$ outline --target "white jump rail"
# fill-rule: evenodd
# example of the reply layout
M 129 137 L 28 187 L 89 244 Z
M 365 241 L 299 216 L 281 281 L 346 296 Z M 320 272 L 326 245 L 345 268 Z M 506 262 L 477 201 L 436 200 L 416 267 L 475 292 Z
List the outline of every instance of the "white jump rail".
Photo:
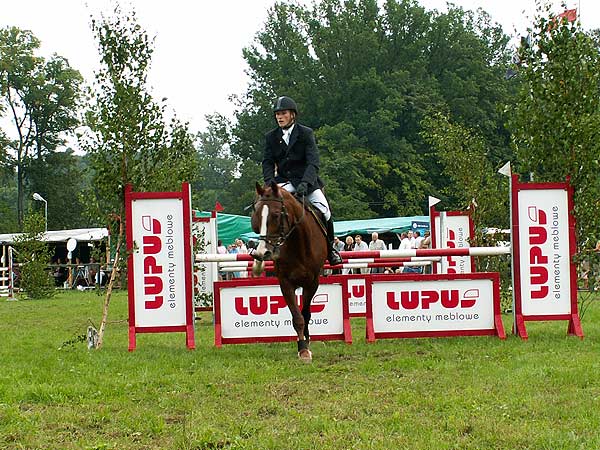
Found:
M 421 257 L 467 256 L 490 256 L 509 255 L 511 251 L 510 247 L 470 247 L 466 248 L 417 249 L 395 250 L 342 252 L 341 253 L 342 258 L 350 259 L 357 258 L 398 258 Z M 252 261 L 253 257 L 248 254 L 196 254 L 196 262 L 216 262 L 239 261 Z

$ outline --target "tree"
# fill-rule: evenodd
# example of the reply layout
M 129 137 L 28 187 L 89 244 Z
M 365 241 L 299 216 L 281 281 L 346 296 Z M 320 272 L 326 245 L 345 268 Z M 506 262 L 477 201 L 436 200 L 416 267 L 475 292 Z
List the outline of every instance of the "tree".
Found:
M 244 50 L 251 81 L 245 96 L 240 98 L 232 135 L 231 152 L 244 161 L 260 162 L 264 132 L 274 126 L 271 109 L 273 100 L 277 95 L 290 95 L 300 105 L 300 121 L 314 128 L 321 150 L 322 174 L 337 217 L 362 217 L 407 215 L 425 212 L 425 197 L 447 187 L 447 177 L 442 176 L 438 156 L 421 134 L 423 119 L 436 111 L 449 111 L 453 122 L 476 132 L 485 142 L 487 157 L 494 166 L 511 154 L 500 105 L 511 97 L 511 88 L 503 80 L 508 58 L 508 39 L 483 11 L 471 12 L 452 6 L 446 14 L 427 11 L 414 0 L 389 0 L 383 3 L 372 0 L 323 0 L 310 7 L 286 3 L 275 4 L 252 46 Z
M 34 55 L 41 42 L 29 31 L 24 31 L 14 27 L 0 28 L 0 94 L 2 98 L 3 109 L 8 111 L 17 137 L 11 146 L 15 156 L 15 165 L 17 173 L 17 220 L 20 228 L 23 219 L 25 204 L 25 184 L 27 180 L 27 166 L 32 158 L 40 159 L 49 152 L 53 152 L 64 143 L 65 134 L 71 133 L 79 123 L 77 116 L 79 108 L 80 88 L 82 78 L 78 71 L 71 68 L 67 60 L 55 54 L 49 61 Z
M 213 209 L 217 201 L 227 203 L 231 206 L 233 202 L 232 193 L 230 188 L 238 170 L 238 161 L 232 157 L 229 149 L 230 135 L 230 125 L 224 117 L 219 115 L 207 116 L 208 126 L 207 131 L 198 134 L 197 171 L 195 176 L 193 200 L 194 207 L 208 211 Z
M 593 34 L 584 32 L 578 22 L 569 22 L 565 19 L 559 20 L 552 16 L 548 3 L 539 3 L 531 35 L 531 45 L 522 47 L 520 56 L 521 62 L 518 74 L 522 84 L 516 103 L 508 107 L 509 114 L 509 126 L 513 134 L 513 141 L 517 154 L 517 170 L 521 173 L 532 174 L 535 181 L 564 181 L 568 176 L 573 187 L 579 251 L 584 254 L 589 252 L 600 238 L 600 163 L 598 157 L 600 150 L 600 51 Z
M 91 226 L 99 226 L 105 222 L 95 222 L 86 217 L 84 213 L 86 209 L 87 200 L 85 192 L 89 192 L 89 181 L 85 172 L 86 168 L 84 157 L 75 155 L 70 148 L 65 151 L 49 152 L 38 158 L 31 158 L 25 168 L 28 174 L 26 188 L 28 192 L 38 192 L 48 203 L 48 230 L 54 230 L 80 228 Z
M 600 240 L 600 177 L 600 98 L 598 94 L 600 86 L 600 52 L 596 33 L 585 33 L 579 23 L 556 18 L 550 12 L 550 4 L 540 1 L 533 26 L 530 32 L 531 44 L 521 47 L 518 74 L 522 84 L 516 103 L 508 107 L 510 128 L 513 133 L 513 142 L 518 156 L 517 172 L 531 174 L 535 181 L 563 181 L 568 177 L 574 190 L 574 209 L 578 250 L 576 262 L 581 262 L 591 269 L 587 275 L 590 290 L 597 289 L 600 278 L 600 253 L 593 249 Z
M 42 214 L 34 213 L 25 218 L 24 227 L 24 233 L 15 240 L 15 247 L 17 250 L 17 260 L 20 265 L 20 286 L 25 292 L 28 298 L 34 299 L 49 298 L 55 294 L 54 280 L 48 269 L 48 264 L 50 260 L 50 251 L 47 243 L 41 240 L 44 233 L 45 227 L 45 218 Z
M 443 168 L 442 175 L 448 178 L 448 186 L 440 192 L 445 198 L 444 207 L 451 210 L 462 210 L 471 209 L 475 226 L 480 230 L 485 227 L 494 227 L 507 228 L 509 224 L 509 212 L 507 184 L 497 173 L 496 169 L 492 164 L 487 153 L 485 138 L 459 124 L 452 123 L 447 115 L 437 113 L 423 120 L 423 136 L 435 151 Z
M 84 137 L 83 145 L 90 155 L 90 163 L 93 174 L 93 203 L 97 209 L 97 216 L 107 221 L 117 239 L 112 273 L 108 284 L 99 336 L 98 347 L 102 347 L 103 337 L 114 280 L 122 258 L 121 248 L 125 234 L 124 211 L 124 194 L 126 185 L 130 184 L 138 191 L 154 191 L 179 190 L 182 181 L 191 179 L 195 169 L 195 149 L 186 125 L 173 118 L 169 123 L 165 123 L 165 104 L 158 105 L 152 97 L 146 84 L 153 51 L 152 41 L 138 22 L 134 11 L 126 13 L 116 4 L 113 16 L 102 16 L 98 19 L 92 19 L 91 26 L 98 44 L 102 66 L 96 74 L 95 88 L 91 95 L 91 106 L 86 116 L 91 133 Z

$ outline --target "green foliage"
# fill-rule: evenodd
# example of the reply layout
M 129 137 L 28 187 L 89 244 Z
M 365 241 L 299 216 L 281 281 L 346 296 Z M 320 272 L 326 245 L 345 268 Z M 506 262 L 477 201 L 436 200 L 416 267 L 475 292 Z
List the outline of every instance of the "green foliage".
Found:
M 238 162 L 231 154 L 229 149 L 230 135 L 230 125 L 222 115 L 207 116 L 208 124 L 207 131 L 199 133 L 197 137 L 198 146 L 197 159 L 197 171 L 193 188 L 193 204 L 196 209 L 208 211 L 213 209 L 217 201 L 231 204 L 232 196 L 232 185 L 238 169 Z
M 135 191 L 159 191 L 180 190 L 182 181 L 191 180 L 195 167 L 195 149 L 186 124 L 180 123 L 176 117 L 166 124 L 165 117 L 165 104 L 156 104 L 146 85 L 148 71 L 153 51 L 153 42 L 139 24 L 135 12 L 124 13 L 117 4 L 112 16 L 92 20 L 91 26 L 98 43 L 102 66 L 96 74 L 94 90 L 90 94 L 91 105 L 85 117 L 91 132 L 82 139 L 82 144 L 90 157 L 90 165 L 93 172 L 93 188 L 87 196 L 97 220 L 105 221 L 112 214 L 123 215 L 125 185 L 132 184 Z
M 50 260 L 50 251 L 47 244 L 41 240 L 43 236 L 45 227 L 45 218 L 43 214 L 34 213 L 26 217 L 24 223 L 24 233 L 15 240 L 15 247 L 17 250 L 17 260 L 20 270 L 20 286 L 25 292 L 28 298 L 34 299 L 49 298 L 55 294 L 54 281 L 48 267 Z
M 7 112 L 15 129 L 17 139 L 13 142 L 3 142 L 3 148 L 10 148 L 11 160 L 17 170 L 17 221 L 21 226 L 25 209 L 25 185 L 29 180 L 28 168 L 35 159 L 40 160 L 65 143 L 65 136 L 72 133 L 79 124 L 80 87 L 83 80 L 79 72 L 73 69 L 65 58 L 55 55 L 47 61 L 43 58 L 35 55 L 40 46 L 40 41 L 29 31 L 21 30 L 15 27 L 0 28 L 0 113 Z M 2 158 L 4 152 L 0 152 L 0 162 Z
M 451 5 L 449 13 L 429 12 L 412 0 L 390 0 L 382 4 L 374 0 L 339 1 L 324 0 L 309 6 L 276 2 L 252 45 L 244 50 L 251 80 L 247 93 L 238 100 L 237 123 L 232 129 L 230 148 L 233 155 L 258 164 L 261 160 L 264 133 L 274 126 L 271 109 L 274 98 L 280 95 L 290 95 L 300 105 L 300 121 L 315 129 L 321 153 L 321 174 L 337 218 L 351 218 L 419 214 L 426 210 L 425 197 L 448 186 L 438 159 L 420 134 L 422 120 L 436 111 L 449 111 L 454 122 L 476 132 L 489 150 L 486 155 L 493 167 L 505 161 L 510 150 L 499 104 L 503 104 L 511 98 L 510 86 L 502 80 L 508 59 L 507 38 L 483 11 L 469 12 Z
M 448 185 L 440 192 L 445 196 L 444 208 L 461 210 L 470 209 L 476 228 L 491 227 L 507 228 L 509 225 L 508 184 L 504 178 L 498 175 L 490 160 L 485 141 L 481 136 L 459 124 L 452 123 L 447 115 L 437 113 L 424 119 L 422 123 L 423 129 L 422 135 L 435 151 L 442 167 L 442 175 L 448 177 Z
M 535 181 L 564 181 L 568 176 L 574 189 L 575 214 L 580 258 L 590 252 L 600 238 L 600 130 L 600 52 L 595 35 L 583 31 L 578 23 L 555 20 L 547 3 L 540 1 L 531 35 L 531 45 L 523 46 L 520 50 L 521 63 L 518 74 L 522 81 L 517 103 L 510 110 L 509 126 L 513 134 L 513 141 L 518 157 L 518 172 L 532 175 Z

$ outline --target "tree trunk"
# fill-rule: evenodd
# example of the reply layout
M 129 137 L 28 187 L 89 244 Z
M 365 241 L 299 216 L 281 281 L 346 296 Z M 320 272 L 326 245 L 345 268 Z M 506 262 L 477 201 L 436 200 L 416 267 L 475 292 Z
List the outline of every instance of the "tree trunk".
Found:
M 98 335 L 98 339 L 96 347 L 98 349 L 102 348 L 104 334 L 106 327 L 108 315 L 108 311 L 114 283 L 119 266 L 120 256 L 120 250 L 123 240 L 123 233 L 124 229 L 123 224 L 123 220 L 119 217 L 119 232 L 114 261 L 109 282 L 107 286 L 107 290 L 103 307 L 103 311 L 102 318 Z

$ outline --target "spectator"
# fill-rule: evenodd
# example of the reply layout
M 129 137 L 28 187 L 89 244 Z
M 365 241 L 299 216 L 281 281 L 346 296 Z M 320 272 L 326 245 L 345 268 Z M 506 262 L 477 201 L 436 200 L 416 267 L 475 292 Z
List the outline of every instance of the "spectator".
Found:
M 369 250 L 374 251 L 381 251 L 386 249 L 386 246 L 383 240 L 380 240 L 377 232 L 373 232 L 371 236 L 371 241 L 368 246 Z M 383 273 L 383 268 L 379 267 L 376 267 L 370 270 L 371 273 Z
M 412 230 L 408 230 L 410 231 L 407 231 L 407 237 L 410 243 L 410 248 L 412 249 L 416 248 L 415 245 L 415 238 Z
M 217 245 L 217 254 L 226 254 L 227 252 L 227 248 L 223 245 L 222 240 L 219 239 Z
M 425 231 L 423 240 L 421 241 L 420 246 L 419 248 L 423 249 L 427 249 L 431 248 L 431 240 L 430 231 Z
M 345 251 L 353 251 L 354 249 L 354 240 L 351 236 L 347 236 L 345 241 L 344 250 Z M 343 269 L 342 270 L 342 274 L 349 274 L 351 270 L 352 269 L 345 268 Z
M 333 248 L 338 251 L 338 253 L 345 250 L 345 246 L 344 242 L 341 241 L 338 236 L 335 236 L 333 242 Z M 335 269 L 331 272 L 334 274 L 338 274 L 342 273 L 340 269 Z
M 431 248 L 431 238 L 430 231 L 425 231 L 423 240 L 421 241 L 420 246 L 419 248 L 423 249 L 427 249 Z M 432 262 L 424 267 L 423 273 L 427 274 L 431 274 L 432 272 L 432 264 L 436 264 Z
M 418 230 L 414 232 L 415 243 L 415 247 L 413 248 L 419 249 L 421 248 L 421 244 L 424 239 L 424 237 L 420 235 L 420 233 Z
M 355 238 L 354 251 L 368 251 L 369 249 L 368 245 L 363 241 L 361 236 L 356 234 Z M 365 274 L 369 273 L 369 268 L 361 268 L 359 269 L 355 269 L 355 273 L 359 274 L 357 273 Z
M 404 250 L 411 249 L 411 243 L 406 232 L 402 232 L 400 238 L 401 241 L 399 246 L 399 250 Z

